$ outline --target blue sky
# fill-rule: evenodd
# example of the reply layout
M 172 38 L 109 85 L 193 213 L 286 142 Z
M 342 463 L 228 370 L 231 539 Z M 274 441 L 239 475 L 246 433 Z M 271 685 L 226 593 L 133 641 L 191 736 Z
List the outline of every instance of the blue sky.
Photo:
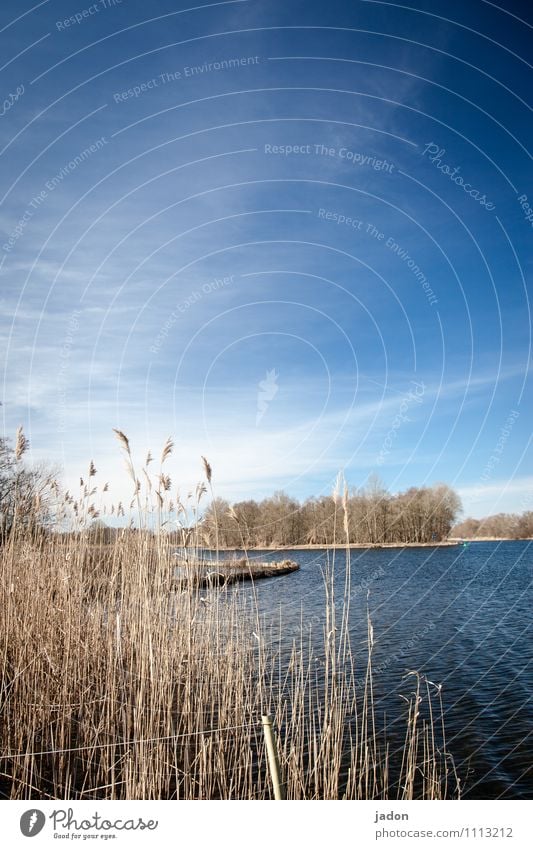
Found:
M 8 2 L 0 10 L 2 57 L 0 252 L 3 434 L 10 435 L 23 424 L 36 462 L 46 458 L 60 465 L 67 485 L 77 480 L 92 458 L 117 499 L 130 491 L 111 428 L 126 431 L 138 456 L 157 451 L 170 433 L 177 442 L 170 469 L 174 483 L 186 491 L 201 475 L 200 454 L 210 458 L 217 492 L 229 498 L 260 497 L 280 488 L 299 498 L 328 491 L 340 468 L 354 487 L 377 471 L 391 491 L 444 480 L 460 490 L 467 515 L 532 508 L 529 273 L 533 199 L 531 178 L 528 44 L 532 28 L 526 2 L 454 4 L 421 0 L 416 9 L 384 2 L 231 2 L 191 5 L 179 2 Z

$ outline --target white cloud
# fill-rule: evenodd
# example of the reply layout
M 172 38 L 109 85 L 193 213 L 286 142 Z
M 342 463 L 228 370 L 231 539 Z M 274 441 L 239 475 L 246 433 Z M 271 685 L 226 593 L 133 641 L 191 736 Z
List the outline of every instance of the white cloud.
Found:
M 510 513 L 514 512 L 519 513 L 533 509 L 533 476 L 515 477 L 510 480 L 496 480 L 489 483 L 481 483 L 473 485 L 457 487 L 463 502 L 464 515 L 476 518 L 481 518 L 501 512 Z

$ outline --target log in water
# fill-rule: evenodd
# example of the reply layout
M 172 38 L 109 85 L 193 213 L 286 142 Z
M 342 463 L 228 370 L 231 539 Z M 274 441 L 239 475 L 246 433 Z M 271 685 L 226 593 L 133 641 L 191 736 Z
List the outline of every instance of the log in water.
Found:
M 181 587 L 185 585 L 192 585 L 200 587 L 217 586 L 223 586 L 232 583 L 282 576 L 299 570 L 300 566 L 294 561 L 286 559 L 279 562 L 250 562 L 245 560 L 229 561 L 217 561 L 206 563 L 201 561 L 193 562 L 180 562 L 177 566 L 173 585 Z

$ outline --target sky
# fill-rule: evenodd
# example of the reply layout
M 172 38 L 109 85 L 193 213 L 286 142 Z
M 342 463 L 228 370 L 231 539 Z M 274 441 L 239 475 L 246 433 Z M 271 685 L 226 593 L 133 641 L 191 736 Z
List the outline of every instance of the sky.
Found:
M 113 499 L 132 497 L 113 427 L 127 433 L 135 457 L 157 456 L 169 434 L 176 443 L 168 468 L 174 486 L 186 493 L 202 476 L 201 455 L 209 459 L 216 494 L 234 501 L 284 491 L 300 499 L 329 492 L 339 469 L 353 488 L 377 473 L 392 492 L 445 480 L 461 494 L 466 516 L 532 509 L 530 280 L 533 215 L 530 90 L 531 11 L 527 2 L 413 0 L 413 6 L 370 0 L 232 0 L 215 3 L 121 0 L 87 2 L 4 0 L 0 10 L 2 104 L 0 108 L 0 305 L 2 435 L 12 438 L 22 425 L 31 445 L 30 461 L 54 463 L 71 489 L 93 460 Z

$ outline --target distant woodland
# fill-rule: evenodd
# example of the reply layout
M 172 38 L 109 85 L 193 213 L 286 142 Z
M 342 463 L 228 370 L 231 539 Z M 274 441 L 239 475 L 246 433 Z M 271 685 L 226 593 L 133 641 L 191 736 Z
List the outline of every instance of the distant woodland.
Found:
M 348 533 L 350 543 L 426 543 L 446 539 L 461 511 L 461 501 L 456 492 L 444 483 L 428 487 L 413 487 L 402 493 L 390 494 L 375 476 L 365 489 L 352 491 L 344 498 L 344 504 L 332 495 L 310 498 L 301 503 L 281 491 L 261 501 L 247 500 L 232 504 L 220 498 L 210 504 L 203 516 L 201 530 L 205 545 L 233 548 L 243 548 L 304 545 L 309 544 L 324 545 L 346 543 Z
M 486 538 L 491 537 L 515 539 L 528 539 L 533 538 L 533 511 L 528 511 L 521 514 L 509 514 L 501 513 L 481 519 L 468 518 L 453 527 L 450 535 L 454 537 L 467 538 Z
M 533 511 L 516 514 L 497 514 L 480 520 L 469 518 L 457 523 L 463 508 L 458 494 L 446 484 L 440 483 L 430 487 L 413 487 L 401 493 L 390 494 L 375 475 L 366 488 L 351 491 L 346 499 L 347 530 L 351 544 L 416 543 L 440 542 L 450 538 L 478 538 L 495 537 L 515 539 L 533 538 Z M 201 535 L 206 546 L 234 548 L 343 544 L 347 542 L 343 508 L 332 495 L 306 499 L 302 504 L 281 491 L 261 501 L 247 500 L 231 504 L 223 499 L 215 499 L 204 514 L 201 526 Z

